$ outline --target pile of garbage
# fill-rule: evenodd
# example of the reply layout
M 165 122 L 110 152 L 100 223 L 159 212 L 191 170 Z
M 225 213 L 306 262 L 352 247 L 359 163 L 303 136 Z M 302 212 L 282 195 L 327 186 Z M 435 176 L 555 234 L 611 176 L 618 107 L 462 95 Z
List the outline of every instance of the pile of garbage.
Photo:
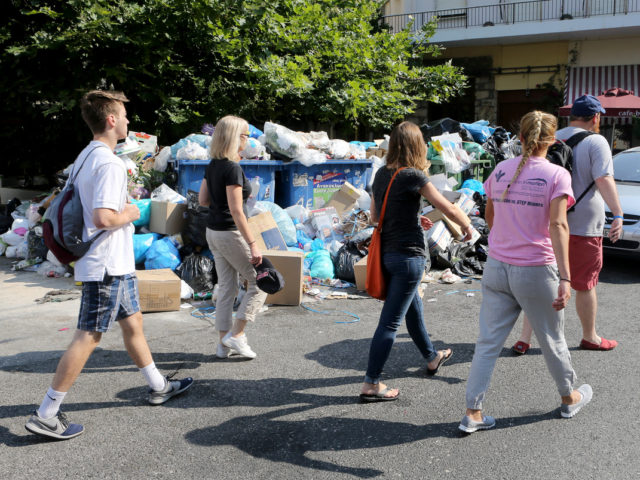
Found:
M 209 298 L 217 282 L 214 259 L 208 247 L 205 236 L 208 208 L 198 206 L 197 195 L 183 196 L 174 189 L 178 179 L 175 163 L 184 160 L 209 160 L 209 148 L 214 127 L 206 124 L 201 133 L 189 135 L 170 146 L 159 148 L 156 136 L 140 132 L 130 132 L 129 137 L 117 146 L 115 152 L 124 162 L 128 173 L 130 201 L 137 205 L 141 213 L 140 219 L 135 222 L 134 251 L 137 268 L 149 270 L 169 268 L 183 280 L 183 298 Z M 519 154 L 519 142 L 501 127 L 491 127 L 485 120 L 468 125 L 446 118 L 420 127 L 428 147 L 428 159 L 431 163 L 431 180 L 449 199 L 471 217 L 476 232 L 470 242 L 461 242 L 461 232 L 453 222 L 425 202 L 423 214 L 434 222 L 434 226 L 424 233 L 433 266 L 442 269 L 450 269 L 453 275 L 470 276 L 482 274 L 487 255 L 488 230 L 483 218 L 485 199 L 481 181 L 497 162 Z M 266 247 L 303 254 L 303 272 L 308 286 L 320 284 L 342 287 L 356 284 L 361 290 L 372 229 L 370 219 L 371 198 L 364 188 L 356 188 L 347 181 L 340 186 L 322 208 L 307 208 L 302 205 L 279 205 L 270 201 L 260 201 L 255 190 L 248 201 L 249 223 L 255 225 L 257 236 L 274 224 L 279 235 Z M 388 138 L 371 142 L 350 142 L 329 138 L 326 132 L 296 132 L 276 123 L 266 122 L 263 131 L 251 125 L 249 142 L 241 153 L 242 159 L 259 160 L 281 159 L 300 162 L 305 166 L 319 165 L 330 159 L 370 159 L 373 164 L 368 176 L 370 185 L 377 169 L 384 164 Z M 54 193 L 29 201 L 11 200 L 0 214 L 0 255 L 15 259 L 13 270 L 32 270 L 48 276 L 70 276 L 69 267 L 61 264 L 46 248 L 42 239 L 41 222 Z M 472 170 L 478 165 L 485 169 L 481 176 Z M 60 176 L 64 179 L 70 169 L 70 165 Z

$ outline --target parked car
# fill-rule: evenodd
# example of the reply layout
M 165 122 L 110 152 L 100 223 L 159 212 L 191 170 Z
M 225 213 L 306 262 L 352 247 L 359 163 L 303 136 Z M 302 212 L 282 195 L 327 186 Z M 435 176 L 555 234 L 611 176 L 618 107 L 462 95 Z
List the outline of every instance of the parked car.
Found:
M 622 235 L 618 241 L 613 244 L 608 238 L 609 229 L 613 219 L 613 215 L 605 205 L 605 221 L 603 245 L 605 251 L 621 253 L 640 253 L 640 147 L 634 147 L 619 153 L 613 157 L 614 167 L 614 177 L 620 201 L 624 214 Z

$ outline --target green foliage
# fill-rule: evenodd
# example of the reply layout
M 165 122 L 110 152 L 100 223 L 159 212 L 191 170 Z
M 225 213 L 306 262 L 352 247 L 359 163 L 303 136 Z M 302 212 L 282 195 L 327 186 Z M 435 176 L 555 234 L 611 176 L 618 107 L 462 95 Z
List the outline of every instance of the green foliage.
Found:
M 435 26 L 426 24 L 417 40 L 407 31 L 391 35 L 380 21 L 381 0 L 190 0 L 11 0 L 8 19 L 0 27 L 1 90 L 5 95 L 0 126 L 2 140 L 12 146 L 13 158 L 32 166 L 35 160 L 45 169 L 70 164 L 89 133 L 80 120 L 77 104 L 82 92 L 94 88 L 122 89 L 132 101 L 128 106 L 132 129 L 157 134 L 163 143 L 171 143 L 228 113 L 235 113 L 260 127 L 266 119 L 294 127 L 336 126 L 349 135 L 357 135 L 358 129 L 387 128 L 413 111 L 418 101 L 443 102 L 464 88 L 465 78 L 458 69 L 447 63 L 425 67 L 425 60 L 437 55 L 439 49 L 427 42 Z

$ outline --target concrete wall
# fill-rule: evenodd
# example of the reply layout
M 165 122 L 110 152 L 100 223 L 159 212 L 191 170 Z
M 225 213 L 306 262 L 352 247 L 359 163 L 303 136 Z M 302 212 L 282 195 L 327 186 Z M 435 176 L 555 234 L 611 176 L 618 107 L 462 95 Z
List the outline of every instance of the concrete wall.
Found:
M 633 37 L 617 38 L 604 40 L 600 39 L 580 41 L 571 43 L 571 48 L 576 48 L 578 52 L 578 60 L 576 66 L 622 65 L 640 64 L 640 35 Z

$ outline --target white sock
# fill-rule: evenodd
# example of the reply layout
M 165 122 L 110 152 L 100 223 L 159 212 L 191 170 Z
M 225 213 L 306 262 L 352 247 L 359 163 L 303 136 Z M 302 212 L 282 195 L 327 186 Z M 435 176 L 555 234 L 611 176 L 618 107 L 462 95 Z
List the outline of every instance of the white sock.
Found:
M 165 378 L 158 370 L 153 361 L 152 363 L 140 369 L 141 372 L 145 378 L 150 388 L 155 391 L 160 391 L 164 389 L 167 383 Z
M 52 418 L 57 415 L 61 404 L 67 392 L 61 392 L 54 390 L 50 387 L 45 395 L 40 407 L 38 408 L 37 412 L 40 417 L 44 419 L 48 419 Z

